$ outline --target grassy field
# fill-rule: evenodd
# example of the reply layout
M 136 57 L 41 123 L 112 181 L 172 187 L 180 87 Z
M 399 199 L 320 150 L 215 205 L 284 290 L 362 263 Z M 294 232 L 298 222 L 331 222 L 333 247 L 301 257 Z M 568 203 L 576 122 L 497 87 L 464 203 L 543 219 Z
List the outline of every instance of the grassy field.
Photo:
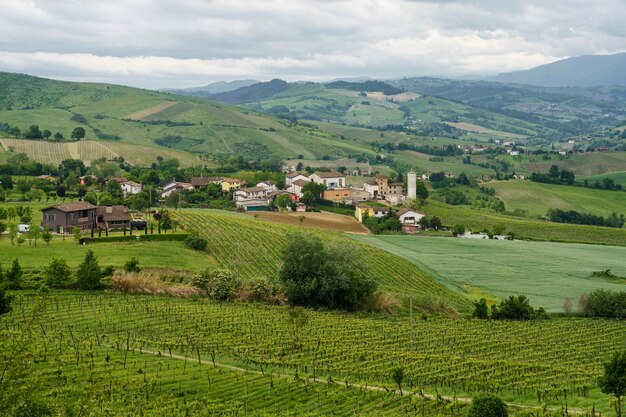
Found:
M 472 209 L 467 206 L 454 206 L 430 200 L 420 208 L 427 215 L 440 217 L 444 225 L 451 227 L 457 224 L 461 224 L 474 231 L 492 230 L 495 225 L 503 225 L 508 232 L 512 232 L 517 239 L 579 243 L 588 243 L 606 245 L 626 246 L 626 230 L 613 228 L 558 223 L 503 215 L 498 214 L 492 211 Z
M 301 227 L 269 222 L 237 213 L 208 210 L 182 210 L 174 213 L 175 217 L 189 230 L 195 230 L 208 240 L 208 251 L 222 266 L 238 272 L 243 279 L 250 279 L 264 276 L 270 279 L 276 279 L 281 265 L 281 254 L 287 233 L 299 231 Z M 419 293 L 427 297 L 444 299 L 457 308 L 464 310 L 469 308 L 469 301 L 463 296 L 438 283 L 421 270 L 410 263 L 372 246 L 363 244 L 357 244 L 341 233 L 308 228 L 307 233 L 316 234 L 329 243 L 354 246 L 354 250 L 363 256 L 364 265 L 378 281 L 381 290 L 388 291 L 401 296 L 411 293 Z
M 288 318 L 288 307 L 99 293 L 52 293 L 42 300 L 27 294 L 18 294 L 12 314 L 3 319 L 1 346 L 38 359 L 27 361 L 22 377 L 38 388 L 27 395 L 46 400 L 60 408 L 78 402 L 98 416 L 116 414 L 116 410 L 142 410 L 144 415 L 180 415 L 187 408 L 187 415 L 245 415 L 264 410 L 268 415 L 414 415 L 465 416 L 462 402 L 481 391 L 492 390 L 507 401 L 537 409 L 561 407 L 563 390 L 567 390 L 570 413 L 592 408 L 608 416 L 610 398 L 600 393 L 596 383 L 604 360 L 626 343 L 626 325 L 623 321 L 562 318 L 536 322 L 493 322 L 432 316 L 415 324 L 411 347 L 409 318 L 307 310 L 307 321 L 296 334 Z M 405 368 L 404 397 L 396 393 L 390 371 L 397 367 Z M 435 405 L 427 400 L 436 394 L 458 398 L 460 404 L 440 404 L 437 412 L 428 408 Z M 236 408 L 219 413 L 219 406 Z M 423 392 L 425 397 L 405 394 Z
M 623 283 L 607 281 L 592 277 L 593 272 L 610 268 L 617 276 L 626 276 L 626 248 L 620 247 L 544 242 L 510 241 L 404 236 L 354 236 L 356 240 L 377 246 L 411 262 L 438 278 L 442 283 L 475 296 L 491 295 L 497 300 L 509 295 L 526 294 L 534 307 L 543 306 L 550 311 L 562 311 L 563 299 L 568 296 L 575 303 L 581 293 L 600 288 L 623 292 L 626 288 Z
M 544 216 L 550 208 L 557 208 L 565 210 L 571 210 L 605 216 L 613 212 L 626 213 L 626 192 L 622 192 L 591 189 L 587 188 L 537 183 L 529 181 L 495 181 L 487 183 L 487 186 L 496 190 L 496 196 L 503 201 L 507 210 L 512 211 L 516 209 L 528 210 L 530 216 Z
M 601 182 L 603 178 L 607 177 L 613 179 L 617 183 L 623 185 L 621 186 L 626 186 L 626 171 L 619 172 L 612 172 L 605 174 L 601 175 L 589 176 L 586 177 L 580 176 L 577 179 L 580 181 L 586 180 L 590 182 L 594 182 L 597 181 Z M 624 168 L 626 169 L 626 164 Z
M 216 268 L 218 264 L 216 260 L 207 254 L 189 249 L 181 242 L 162 242 L 158 241 L 125 243 L 96 243 L 89 245 L 79 245 L 74 242 L 71 236 L 66 237 L 55 235 L 49 245 L 39 239 L 36 247 L 25 243 L 20 247 L 11 245 L 7 236 L 1 236 L 0 241 L 0 263 L 6 271 L 13 259 L 18 259 L 23 269 L 30 271 L 41 271 L 54 258 L 64 258 L 70 267 L 77 267 L 88 250 L 93 250 L 98 259 L 101 266 L 113 266 L 120 269 L 131 257 L 137 257 L 141 268 L 173 269 L 197 273 L 207 268 Z
M 573 171 L 578 176 L 591 176 L 611 173 L 616 172 L 623 172 L 626 168 L 626 152 L 594 152 L 571 156 L 559 160 L 537 161 L 522 164 L 523 168 L 529 172 L 547 172 L 552 164 L 556 165 L 561 169 L 565 169 Z

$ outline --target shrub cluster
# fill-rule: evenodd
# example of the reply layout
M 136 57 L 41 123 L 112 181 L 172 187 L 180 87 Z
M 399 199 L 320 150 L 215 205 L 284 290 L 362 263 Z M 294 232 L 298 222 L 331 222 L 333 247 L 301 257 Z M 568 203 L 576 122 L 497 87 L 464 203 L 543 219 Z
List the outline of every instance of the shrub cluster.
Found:
M 614 292 L 609 290 L 597 289 L 588 294 L 581 295 L 579 302 L 579 306 L 583 314 L 587 316 L 594 317 L 619 318 L 626 318 L 626 292 Z
M 618 228 L 622 228 L 626 220 L 624 214 L 619 214 L 612 212 L 608 217 L 599 216 L 586 213 L 582 213 L 572 210 L 563 210 L 554 208 L 549 210 L 548 209 L 547 217 L 549 221 L 562 223 L 579 224 L 609 227 Z
M 482 319 L 486 319 L 490 318 L 496 320 L 520 320 L 543 319 L 548 318 L 548 314 L 543 307 L 535 309 L 531 306 L 527 297 L 522 294 L 517 296 L 511 296 L 501 301 L 499 305 L 492 305 L 490 311 L 491 315 L 489 315 L 489 310 L 486 299 L 483 298 L 474 303 L 474 311 L 472 317 Z

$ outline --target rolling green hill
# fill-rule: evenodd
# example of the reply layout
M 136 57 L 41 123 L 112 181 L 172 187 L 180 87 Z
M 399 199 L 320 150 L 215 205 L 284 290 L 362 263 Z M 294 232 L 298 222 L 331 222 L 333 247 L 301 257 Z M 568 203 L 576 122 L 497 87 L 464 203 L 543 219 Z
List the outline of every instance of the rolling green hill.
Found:
M 496 190 L 496 196 L 503 201 L 507 210 L 512 211 L 518 209 L 527 210 L 530 216 L 543 216 L 551 208 L 557 208 L 565 210 L 573 210 L 597 215 L 606 216 L 613 212 L 622 213 L 626 212 L 626 192 L 600 190 L 578 187 L 537 183 L 529 181 L 498 181 L 489 183 L 488 186 Z

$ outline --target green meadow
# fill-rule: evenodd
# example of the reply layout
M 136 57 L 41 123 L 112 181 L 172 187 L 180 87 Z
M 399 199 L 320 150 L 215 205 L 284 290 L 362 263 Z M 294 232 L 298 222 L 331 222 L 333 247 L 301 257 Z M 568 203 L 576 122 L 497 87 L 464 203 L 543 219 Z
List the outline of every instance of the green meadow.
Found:
M 550 311 L 561 311 L 564 297 L 572 298 L 574 305 L 581 294 L 599 288 L 620 291 L 626 290 L 626 281 L 613 282 L 592 277 L 593 272 L 610 268 L 617 276 L 626 276 L 626 248 L 594 245 L 545 242 L 511 241 L 412 236 L 356 236 L 350 236 L 359 241 L 371 244 L 403 258 L 429 273 L 445 285 L 470 294 L 474 298 L 485 296 L 496 300 L 509 295 L 526 294 L 534 307 L 543 306 Z

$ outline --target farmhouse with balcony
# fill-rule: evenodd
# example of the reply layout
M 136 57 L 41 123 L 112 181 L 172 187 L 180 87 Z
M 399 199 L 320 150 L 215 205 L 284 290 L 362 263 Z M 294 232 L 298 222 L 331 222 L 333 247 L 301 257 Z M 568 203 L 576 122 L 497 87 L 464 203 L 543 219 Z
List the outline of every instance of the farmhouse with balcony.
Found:
M 414 233 L 418 231 L 420 227 L 420 220 L 425 217 L 425 215 L 416 211 L 409 209 L 405 208 L 398 211 L 397 214 L 402 226 L 402 231 L 405 233 Z
M 342 188 L 346 186 L 346 180 L 345 175 L 341 174 L 337 172 L 316 172 L 309 177 L 310 180 L 314 182 L 319 184 L 323 184 L 327 189 L 334 188 Z
M 77 227 L 84 231 L 91 230 L 95 227 L 97 206 L 82 201 L 77 202 L 63 203 L 41 209 L 43 217 L 42 226 L 51 230 L 57 233 L 71 233 L 71 227 Z
M 96 224 L 97 228 L 108 230 L 118 230 L 129 229 L 133 220 L 128 207 L 121 205 L 116 205 L 114 206 L 101 206 L 96 208 Z

